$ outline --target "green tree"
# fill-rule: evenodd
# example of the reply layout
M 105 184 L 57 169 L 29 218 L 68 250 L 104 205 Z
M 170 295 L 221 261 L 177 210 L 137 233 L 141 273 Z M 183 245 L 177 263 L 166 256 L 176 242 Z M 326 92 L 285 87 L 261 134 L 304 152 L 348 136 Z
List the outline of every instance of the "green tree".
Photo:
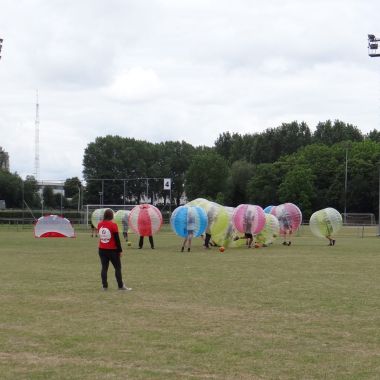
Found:
M 54 208 L 57 206 L 56 199 L 55 194 L 54 196 L 53 190 L 51 186 L 46 186 L 43 188 L 42 197 L 44 205 L 44 208 Z
M 235 161 L 231 167 L 230 174 L 227 183 L 227 189 L 226 200 L 228 204 L 235 207 L 240 204 L 247 203 L 248 199 L 247 189 L 247 185 L 249 181 L 252 177 L 254 172 L 254 165 L 249 163 L 245 161 Z
M 65 180 L 64 187 L 64 193 L 66 198 L 72 198 L 77 195 L 78 195 L 79 189 L 82 185 L 82 184 L 78 177 L 71 177 L 73 178 L 68 178 Z
M 188 199 L 192 199 L 200 197 L 215 200 L 218 194 L 225 191 L 228 174 L 229 169 L 226 160 L 216 153 L 209 151 L 196 155 L 191 164 L 186 175 L 186 179 L 185 188 Z
M 260 164 L 255 168 L 253 176 L 247 184 L 247 192 L 249 203 L 259 205 L 264 208 L 267 206 L 280 204 L 279 200 L 277 190 L 285 174 L 280 164 L 276 163 L 272 164 L 268 163 Z
M 316 130 L 313 135 L 313 143 L 320 143 L 328 145 L 332 145 L 344 141 L 363 141 L 364 138 L 362 134 L 359 129 L 351 124 L 347 124 L 341 121 L 335 120 L 332 124 L 331 120 L 326 120 L 328 121 L 318 123 Z
M 314 195 L 314 180 L 315 178 L 310 168 L 303 166 L 295 166 L 290 170 L 288 171 L 278 189 L 279 199 L 281 203 L 291 202 L 297 205 L 301 210 L 304 216 L 308 218 L 312 212 L 312 202 Z
M 13 174 L 7 171 L 0 170 L 0 199 L 6 201 L 6 207 L 10 208 L 21 207 L 22 203 L 22 180 L 17 173 Z
M 34 176 L 27 176 L 25 180 L 24 181 L 24 199 L 28 206 L 28 207 L 32 208 L 39 207 L 41 199 L 39 194 L 38 191 L 38 185 L 36 180 Z

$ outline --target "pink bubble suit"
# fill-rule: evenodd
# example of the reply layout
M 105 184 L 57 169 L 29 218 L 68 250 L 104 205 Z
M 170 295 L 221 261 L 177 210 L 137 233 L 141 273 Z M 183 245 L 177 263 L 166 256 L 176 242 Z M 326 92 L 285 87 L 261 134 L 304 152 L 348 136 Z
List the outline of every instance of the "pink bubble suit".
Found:
M 276 216 L 279 222 L 280 228 L 280 234 L 283 235 L 290 234 L 298 230 L 302 222 L 302 213 L 300 209 L 296 205 L 292 203 L 286 203 L 273 207 L 270 212 L 272 215 Z
M 249 233 L 255 235 L 257 234 L 264 228 L 266 220 L 264 211 L 260 206 L 247 204 L 241 204 L 234 209 L 232 216 L 232 221 L 235 229 L 239 232 L 244 234 Z

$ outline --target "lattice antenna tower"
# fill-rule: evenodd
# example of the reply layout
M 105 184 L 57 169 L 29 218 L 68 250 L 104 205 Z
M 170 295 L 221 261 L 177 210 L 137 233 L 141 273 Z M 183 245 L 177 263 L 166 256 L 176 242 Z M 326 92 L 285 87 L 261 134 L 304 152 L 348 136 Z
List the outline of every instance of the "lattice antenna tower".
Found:
M 37 181 L 39 177 L 40 166 L 39 151 L 39 126 L 40 122 L 39 117 L 39 105 L 38 94 L 38 90 L 36 90 L 36 107 L 35 128 L 35 153 L 34 172 L 34 176 Z

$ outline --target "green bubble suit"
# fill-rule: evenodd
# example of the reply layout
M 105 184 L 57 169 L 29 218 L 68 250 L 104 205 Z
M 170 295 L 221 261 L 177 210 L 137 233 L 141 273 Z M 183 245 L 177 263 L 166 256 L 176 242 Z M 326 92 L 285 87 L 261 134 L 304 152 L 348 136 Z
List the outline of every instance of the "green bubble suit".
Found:
M 128 233 L 128 219 L 130 212 L 129 210 L 118 210 L 114 215 L 114 220 L 118 227 L 119 232 L 121 233 L 125 232 Z
M 260 233 L 256 235 L 255 240 L 256 242 L 265 246 L 267 246 L 273 243 L 277 236 L 279 236 L 280 231 L 280 227 L 278 219 L 273 215 L 271 214 L 265 214 L 265 218 L 266 220 L 265 225 L 263 229 Z
M 309 224 L 312 232 L 316 237 L 325 238 L 331 238 L 335 236 L 337 232 L 341 229 L 342 225 L 342 217 L 340 213 L 336 209 L 332 208 L 326 208 L 315 212 L 312 215 Z
M 94 227 L 97 228 L 99 222 L 103 220 L 104 214 L 104 213 L 107 208 L 102 208 L 100 209 L 95 209 L 91 215 L 91 222 Z
M 232 215 L 234 208 L 222 206 L 214 202 L 212 202 L 202 198 L 198 198 L 188 203 L 187 205 L 198 206 L 204 209 L 208 217 L 208 226 L 205 232 L 211 234 L 213 240 L 217 245 L 225 247 L 235 247 L 245 245 L 245 240 L 239 240 L 235 241 L 234 238 L 237 234 L 232 223 Z

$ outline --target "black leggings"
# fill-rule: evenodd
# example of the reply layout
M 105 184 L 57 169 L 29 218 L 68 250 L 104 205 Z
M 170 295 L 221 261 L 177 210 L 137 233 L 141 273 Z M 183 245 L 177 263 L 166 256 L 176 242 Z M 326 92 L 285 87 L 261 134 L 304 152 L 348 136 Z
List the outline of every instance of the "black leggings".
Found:
M 143 247 L 144 237 L 145 236 L 140 236 L 139 243 L 139 248 L 142 248 Z M 152 250 L 154 247 L 153 237 L 151 236 L 149 236 L 149 240 Z
M 102 267 L 101 271 L 101 275 L 102 283 L 104 288 L 108 288 L 107 275 L 110 260 L 115 270 L 115 275 L 119 288 L 123 287 L 123 283 L 121 270 L 121 266 L 120 253 L 114 250 L 99 249 L 99 255 L 101 262 Z

